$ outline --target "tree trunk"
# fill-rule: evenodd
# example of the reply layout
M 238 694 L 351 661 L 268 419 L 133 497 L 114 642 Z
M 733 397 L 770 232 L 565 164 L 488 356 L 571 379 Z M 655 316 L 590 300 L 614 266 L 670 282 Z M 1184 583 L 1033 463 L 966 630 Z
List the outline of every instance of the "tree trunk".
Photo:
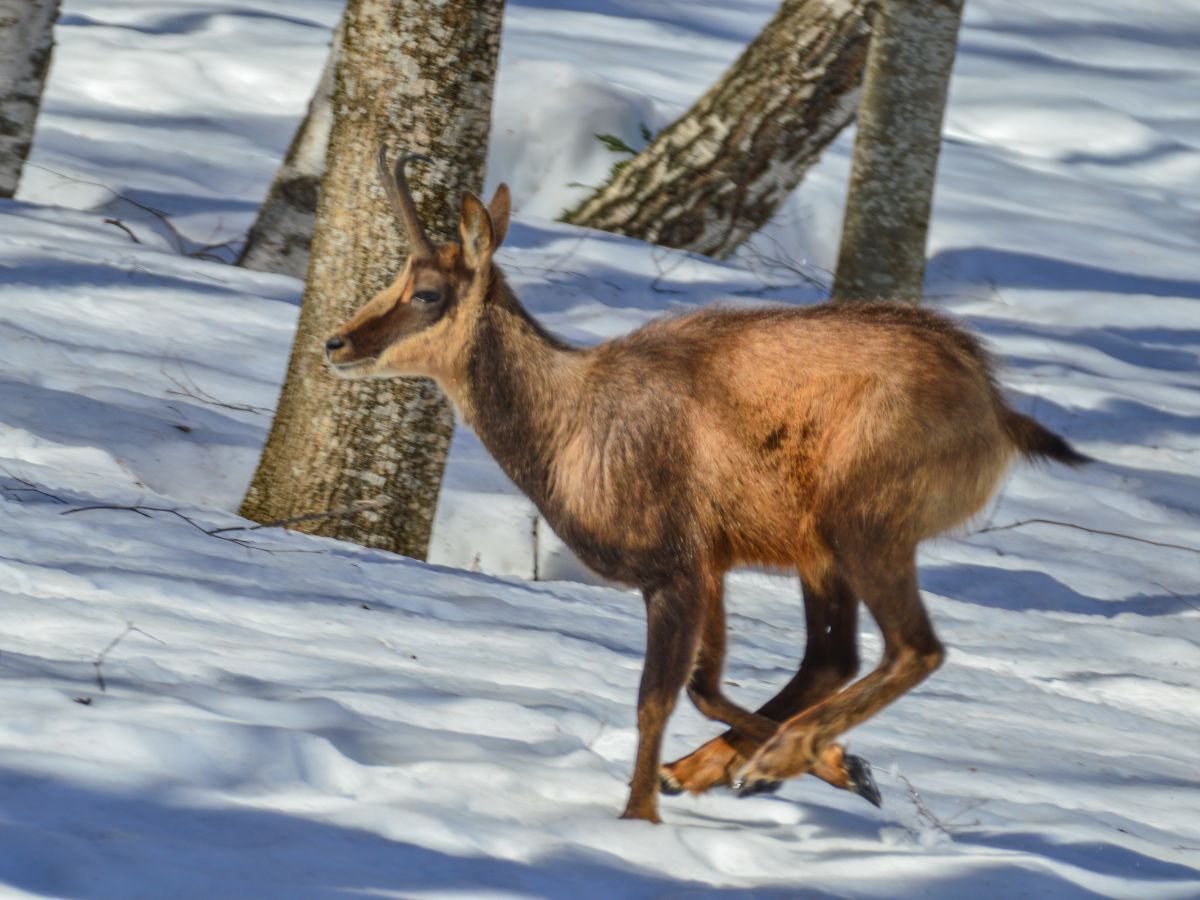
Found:
M 320 188 L 333 120 L 333 99 L 336 66 L 344 35 L 344 25 L 340 22 L 334 33 L 324 69 L 305 116 L 298 129 L 275 177 L 237 261 L 238 265 L 250 269 L 304 278 L 307 271 Z
M 53 48 L 53 26 L 59 11 L 59 0 L 0 0 L 0 197 L 14 197 L 23 166 L 31 146 L 36 118 Z
M 854 117 L 869 35 L 864 0 L 785 0 L 774 18 L 725 75 L 687 113 L 664 131 L 592 196 L 564 217 L 569 222 L 724 259 L 768 220 L 827 146 Z
M 345 36 L 336 70 L 333 125 L 312 245 L 312 255 L 296 339 L 272 430 L 241 513 L 261 522 L 375 502 L 380 505 L 354 515 L 334 515 L 305 524 L 306 530 L 424 558 L 452 425 L 448 404 L 430 381 L 414 380 L 342 382 L 326 370 L 321 349 L 326 339 L 359 306 L 392 280 L 407 252 L 406 239 L 376 181 L 373 157 L 381 141 L 431 155 L 436 164 L 410 167 L 410 179 L 420 213 L 433 240 L 452 237 L 462 192 L 482 189 L 504 0 L 350 0 L 345 15 Z
M 947 94 L 964 0 L 883 0 L 874 18 L 851 175 L 833 296 L 834 300 L 905 299 L 916 303 L 922 294 L 927 233 Z

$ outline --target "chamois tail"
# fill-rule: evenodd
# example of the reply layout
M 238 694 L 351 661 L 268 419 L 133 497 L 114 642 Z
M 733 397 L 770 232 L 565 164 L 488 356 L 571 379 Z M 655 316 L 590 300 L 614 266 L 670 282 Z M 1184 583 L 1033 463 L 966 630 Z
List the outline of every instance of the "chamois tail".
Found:
M 1005 419 L 1005 428 L 1019 452 L 1029 460 L 1043 459 L 1056 461 L 1072 467 L 1078 467 L 1094 460 L 1076 450 L 1064 439 L 1027 416 L 1008 409 Z

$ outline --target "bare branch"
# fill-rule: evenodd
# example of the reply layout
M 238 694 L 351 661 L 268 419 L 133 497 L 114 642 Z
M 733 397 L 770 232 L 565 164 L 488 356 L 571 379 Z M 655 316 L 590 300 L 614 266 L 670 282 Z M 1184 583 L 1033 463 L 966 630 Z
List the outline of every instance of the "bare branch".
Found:
M 1186 597 L 1182 594 L 1169 588 L 1157 581 L 1153 581 L 1150 583 L 1165 591 L 1183 603 L 1196 611 L 1200 612 L 1200 607 L 1193 603 Z
M 12 473 L 4 467 L 0 467 L 0 471 L 7 477 L 21 485 L 23 487 L 4 486 L 0 488 L 2 490 L 14 493 L 35 493 L 43 496 L 57 503 L 66 505 L 67 501 L 57 496 L 39 488 L 31 482 Z
M 828 296 L 833 283 L 833 273 L 821 267 L 795 260 L 778 239 L 766 232 L 760 232 L 754 236 L 754 240 L 742 245 L 738 251 L 739 256 L 753 269 L 768 275 L 779 273 L 798 277 L 802 286 L 813 288 Z M 771 243 L 776 253 L 770 255 L 759 248 L 761 243 Z M 773 289 L 782 289 L 792 286 L 785 284 L 778 285 Z
M 68 515 L 80 512 L 98 510 L 119 510 L 130 511 L 147 518 L 153 518 L 147 510 L 153 510 L 156 508 L 146 508 L 134 506 L 122 505 L 92 505 L 94 506 L 79 507 L 64 511 L 59 514 L 64 515 Z
M 919 793 L 907 777 L 897 773 L 896 777 L 903 782 L 908 792 L 909 798 L 913 804 L 919 819 L 943 834 L 949 836 L 950 832 L 948 826 L 939 819 L 925 803 Z
M 387 503 L 384 497 L 357 502 L 340 508 L 305 514 L 283 519 L 247 526 L 236 526 L 214 529 L 206 533 L 214 536 L 231 531 L 253 531 L 267 528 L 280 527 L 287 528 L 288 526 L 304 522 L 351 515 L 367 510 L 382 507 Z
M 227 262 L 226 260 L 208 251 L 226 246 L 222 244 L 212 244 L 200 247 L 193 251 L 187 251 L 187 240 L 171 221 L 167 212 L 123 194 L 106 184 L 74 176 L 34 162 L 26 161 L 26 165 L 40 169 L 65 180 L 102 188 L 110 193 L 114 199 L 103 205 L 108 207 L 117 201 L 125 202 L 147 213 L 162 223 L 178 255 Z M 137 243 L 142 243 L 124 223 L 112 216 L 104 220 L 106 224 L 114 225 L 124 230 Z M 235 243 L 237 239 L 231 239 L 230 243 Z
M 173 515 L 204 534 L 217 539 L 233 543 L 246 549 L 270 553 L 317 553 L 321 551 L 314 550 L 267 548 L 243 539 L 224 535 L 218 532 L 236 529 L 208 529 L 178 510 L 172 508 L 137 505 L 98 504 L 61 511 L 60 515 L 68 515 L 86 511 L 107 510 L 119 510 L 133 512 L 146 518 L 153 518 L 152 513 L 163 513 Z
M 210 405 L 237 411 L 249 412 L 254 414 L 273 413 L 273 409 L 244 404 L 228 403 L 220 400 L 198 386 L 188 372 L 181 361 L 176 360 L 186 383 L 179 380 L 167 372 L 164 367 L 160 367 L 160 372 L 176 386 L 176 390 L 167 390 L 166 393 L 177 396 L 183 396 Z
M 1095 529 L 1072 523 L 1041 518 L 1030 518 L 1003 525 L 986 527 L 976 530 L 971 534 L 979 534 L 997 531 L 1009 530 L 1033 524 L 1039 524 L 1070 528 L 1094 534 L 1114 537 L 1160 547 L 1175 549 L 1200 554 L 1200 549 L 1188 546 L 1150 540 L 1122 533 L 1099 529 Z
M 132 239 L 134 243 L 142 243 L 135 233 L 121 220 L 113 217 L 108 217 L 103 220 L 105 224 L 109 224 L 118 227 L 128 235 Z
M 130 632 L 137 632 L 158 642 L 165 645 L 165 642 L 137 627 L 131 622 L 126 624 L 126 628 L 111 641 L 97 656 L 93 663 L 95 669 L 97 683 L 102 693 L 106 691 L 106 684 L 102 670 L 102 666 L 108 654 L 117 647 Z M 89 705 L 91 700 L 78 699 L 75 701 Z

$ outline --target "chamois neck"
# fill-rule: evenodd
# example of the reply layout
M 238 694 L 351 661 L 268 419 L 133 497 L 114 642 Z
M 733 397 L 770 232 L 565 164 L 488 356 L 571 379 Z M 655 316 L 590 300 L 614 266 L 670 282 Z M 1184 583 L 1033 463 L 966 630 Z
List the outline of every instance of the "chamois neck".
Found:
M 546 495 L 556 438 L 570 428 L 570 421 L 580 408 L 586 351 L 572 347 L 549 333 L 528 313 L 497 273 L 473 340 L 468 362 L 466 391 L 470 410 L 469 423 L 508 476 L 539 505 Z

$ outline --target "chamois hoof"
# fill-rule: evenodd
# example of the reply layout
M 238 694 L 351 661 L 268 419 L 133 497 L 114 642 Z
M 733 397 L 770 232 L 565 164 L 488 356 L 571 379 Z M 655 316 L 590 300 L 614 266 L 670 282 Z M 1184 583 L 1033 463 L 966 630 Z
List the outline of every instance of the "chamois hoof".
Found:
M 782 784 L 782 781 L 767 778 L 752 776 L 748 778 L 740 774 L 733 779 L 731 786 L 738 796 L 743 798 L 761 794 L 767 794 L 776 792 Z
M 843 760 L 843 764 L 848 780 L 846 789 L 862 797 L 876 807 L 882 807 L 882 796 L 873 776 L 870 764 L 864 759 L 854 755 L 846 754 Z
M 668 796 L 676 796 L 684 793 L 684 788 L 681 783 L 665 770 L 659 772 L 659 790 L 661 794 Z

